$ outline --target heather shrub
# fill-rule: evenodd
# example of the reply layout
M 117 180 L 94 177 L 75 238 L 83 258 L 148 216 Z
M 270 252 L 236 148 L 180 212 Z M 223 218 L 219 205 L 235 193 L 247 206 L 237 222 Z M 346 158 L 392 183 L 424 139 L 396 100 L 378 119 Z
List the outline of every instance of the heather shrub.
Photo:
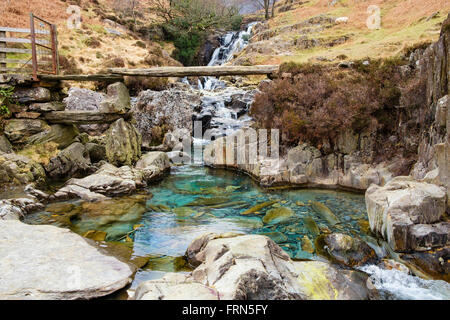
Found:
M 369 64 L 357 61 L 352 68 L 343 70 L 333 66 L 287 63 L 280 66 L 280 74 L 287 73 L 291 75 L 284 79 L 279 78 L 266 85 L 256 97 L 250 111 L 251 116 L 256 120 L 256 126 L 263 128 L 278 128 L 281 132 L 281 142 L 284 147 L 296 145 L 299 141 L 308 142 L 319 147 L 325 140 L 333 144 L 339 134 L 349 128 L 357 132 L 367 129 L 376 130 L 380 134 L 387 137 L 397 131 L 399 113 L 416 108 L 424 103 L 425 82 L 417 77 L 407 78 L 399 72 L 399 65 L 406 63 L 400 59 L 394 58 L 385 60 L 372 60 Z
M 130 91 L 131 95 L 137 95 L 141 91 L 150 89 L 151 90 L 157 90 L 155 91 L 163 90 L 167 87 L 168 83 L 168 78 L 144 77 L 125 77 L 125 84 Z

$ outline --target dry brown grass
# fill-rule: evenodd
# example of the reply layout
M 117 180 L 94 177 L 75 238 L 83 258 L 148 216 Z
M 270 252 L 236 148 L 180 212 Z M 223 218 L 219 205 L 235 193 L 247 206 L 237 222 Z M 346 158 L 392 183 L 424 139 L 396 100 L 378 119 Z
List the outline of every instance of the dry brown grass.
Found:
M 119 2 L 112 0 L 16 0 L 0 0 L 0 26 L 23 28 L 29 28 L 29 13 L 32 12 L 36 15 L 52 23 L 56 24 L 58 31 L 59 50 L 62 73 L 68 74 L 77 73 L 98 73 L 109 66 L 115 66 L 135 68 L 143 68 L 155 65 L 174 65 L 178 62 L 169 57 L 174 47 L 167 43 L 154 43 L 145 39 L 141 39 L 139 35 L 126 28 L 112 27 L 103 20 L 108 19 L 122 22 L 129 26 L 132 18 L 123 6 L 115 7 L 114 4 Z M 66 11 L 70 4 L 77 4 L 81 7 L 82 25 L 81 29 L 71 29 L 67 27 L 67 20 L 70 15 Z M 154 19 L 154 15 L 148 7 L 152 0 L 139 0 L 139 6 L 136 11 L 138 23 L 148 23 Z M 107 32 L 106 27 L 121 31 L 122 35 L 118 36 Z M 8 34 L 7 36 L 18 37 L 22 34 Z M 145 58 L 155 54 L 156 59 Z M 138 40 L 142 45 L 135 45 Z M 121 60 L 118 65 L 117 56 Z
M 295 24 L 320 14 L 324 14 L 333 17 L 349 17 L 348 23 L 339 24 L 316 33 L 308 34 L 307 38 L 324 39 L 329 39 L 340 36 L 347 35 L 351 38 L 345 43 L 331 47 L 321 46 L 305 50 L 298 49 L 293 45 L 280 53 L 267 55 L 259 54 L 250 54 L 252 62 L 258 64 L 277 64 L 290 61 L 299 62 L 318 62 L 315 58 L 320 57 L 336 61 L 338 56 L 344 55 L 351 59 L 361 59 L 365 57 L 382 58 L 387 58 L 398 54 L 408 47 L 419 43 L 436 41 L 439 36 L 440 25 L 450 11 L 450 1 L 446 0 L 373 0 L 369 1 L 353 0 L 341 0 L 334 6 L 328 6 L 328 0 L 312 0 L 296 6 L 292 10 L 278 13 L 275 18 L 269 20 L 269 26 L 271 30 L 277 30 L 283 27 Z M 381 30 L 370 30 L 366 25 L 366 21 L 369 15 L 367 9 L 369 5 L 378 5 L 381 9 Z M 284 32 L 276 37 L 288 42 L 302 36 L 298 30 L 290 32 Z M 273 38 L 263 42 L 263 46 L 269 48 L 274 47 Z M 434 18 L 428 21 L 428 18 L 436 12 L 440 13 Z M 245 57 L 245 52 L 241 57 Z

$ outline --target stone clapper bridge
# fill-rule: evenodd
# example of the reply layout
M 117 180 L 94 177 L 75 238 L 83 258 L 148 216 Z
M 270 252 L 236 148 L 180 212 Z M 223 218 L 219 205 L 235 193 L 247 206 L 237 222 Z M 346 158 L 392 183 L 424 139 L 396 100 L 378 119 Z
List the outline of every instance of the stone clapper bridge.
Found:
M 39 75 L 39 80 L 45 82 L 66 81 L 64 80 L 79 81 L 105 81 L 109 82 L 116 81 L 123 81 L 125 76 L 154 77 L 175 77 L 198 76 L 219 76 L 242 75 L 266 75 L 270 78 L 275 76 L 279 69 L 279 65 L 258 65 L 256 66 L 217 66 L 183 67 L 157 67 L 145 69 L 136 69 L 116 68 L 108 69 L 109 74 L 71 75 Z M 123 114 L 106 112 L 90 111 L 69 111 L 55 111 L 45 114 L 44 119 L 51 123 L 70 124 L 76 123 L 81 124 L 106 123 L 113 122 L 120 118 L 132 117 L 129 113 Z
M 25 74 L 25 79 L 34 82 L 33 86 L 45 86 L 51 83 L 67 80 L 72 81 L 102 81 L 111 82 L 124 81 L 124 76 L 157 77 L 215 76 L 250 75 L 267 75 L 271 77 L 277 75 L 279 65 L 235 66 L 209 66 L 187 67 L 157 67 L 146 69 L 137 69 L 115 68 L 107 69 L 107 73 L 101 74 L 73 75 L 59 75 L 59 63 L 57 29 L 55 25 L 30 13 L 30 29 L 4 27 L 0 27 L 0 75 L 13 76 L 18 73 Z M 124 114 L 90 111 L 54 111 L 46 113 L 44 117 L 47 122 L 67 124 L 71 123 L 86 124 L 112 122 L 130 115 Z M 30 55 L 28 60 L 10 59 L 6 56 L 11 53 L 18 53 Z M 31 45 L 31 49 L 20 49 L 8 47 L 7 43 L 23 43 Z M 6 36 L 7 32 L 11 34 L 30 34 L 21 38 Z M 12 68 L 7 65 L 17 64 L 21 68 Z

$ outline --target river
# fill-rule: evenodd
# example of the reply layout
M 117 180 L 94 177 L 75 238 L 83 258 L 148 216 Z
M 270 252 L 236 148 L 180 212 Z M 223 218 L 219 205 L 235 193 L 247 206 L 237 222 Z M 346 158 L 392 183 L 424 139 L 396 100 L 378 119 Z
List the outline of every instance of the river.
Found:
M 45 210 L 27 216 L 25 222 L 31 224 L 50 224 L 70 229 L 82 235 L 95 234 L 106 241 L 98 241 L 103 246 L 114 245 L 125 248 L 133 260 L 142 259 L 146 261 L 139 269 L 130 288 L 135 288 L 142 281 L 159 278 L 166 272 L 191 272 L 182 257 L 189 243 L 198 236 L 208 232 L 222 233 L 227 232 L 267 235 L 283 248 L 293 259 L 302 260 L 306 259 L 325 260 L 317 251 L 315 240 L 320 233 L 339 232 L 362 238 L 374 249 L 380 258 L 389 257 L 382 244 L 370 234 L 363 195 L 331 190 L 299 189 L 283 189 L 275 190 L 263 189 L 249 177 L 240 173 L 208 168 L 199 164 L 173 167 L 169 176 L 136 195 L 94 203 L 78 200 L 49 204 Z M 424 280 L 395 270 L 385 271 L 373 265 L 361 268 L 372 276 L 372 281 L 386 299 L 450 299 L 450 285 L 445 282 Z M 212 77 L 205 77 L 190 85 L 201 91 L 203 95 L 203 112 L 211 115 L 211 128 L 217 131 L 217 136 L 223 135 L 226 130 L 235 130 L 250 125 L 251 119 L 246 113 L 240 114 L 226 106 L 234 94 L 249 94 L 245 89 L 227 86 L 225 82 Z M 228 33 L 221 38 L 221 47 L 216 49 L 209 65 L 218 65 L 226 63 L 247 44 L 254 23 L 244 31 Z M 319 202 L 331 209 L 339 223 L 333 223 L 314 209 L 313 202 Z M 274 213 L 271 218 L 262 218 L 270 211 Z M 248 95 L 247 110 L 251 103 L 251 95 Z M 184 83 L 189 83 L 188 79 L 183 79 Z

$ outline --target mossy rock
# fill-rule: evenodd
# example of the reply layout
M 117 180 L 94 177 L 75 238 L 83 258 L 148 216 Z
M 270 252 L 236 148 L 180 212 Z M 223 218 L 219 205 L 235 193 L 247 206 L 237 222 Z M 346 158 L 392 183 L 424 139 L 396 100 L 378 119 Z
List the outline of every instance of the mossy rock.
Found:
M 41 132 L 30 137 L 26 141 L 27 144 L 43 144 L 48 142 L 52 142 L 57 144 L 59 149 L 63 149 L 67 147 L 74 142 L 75 138 L 79 135 L 79 131 L 75 126 L 71 125 L 66 125 L 57 124 L 50 126 L 50 129 L 43 132 Z

